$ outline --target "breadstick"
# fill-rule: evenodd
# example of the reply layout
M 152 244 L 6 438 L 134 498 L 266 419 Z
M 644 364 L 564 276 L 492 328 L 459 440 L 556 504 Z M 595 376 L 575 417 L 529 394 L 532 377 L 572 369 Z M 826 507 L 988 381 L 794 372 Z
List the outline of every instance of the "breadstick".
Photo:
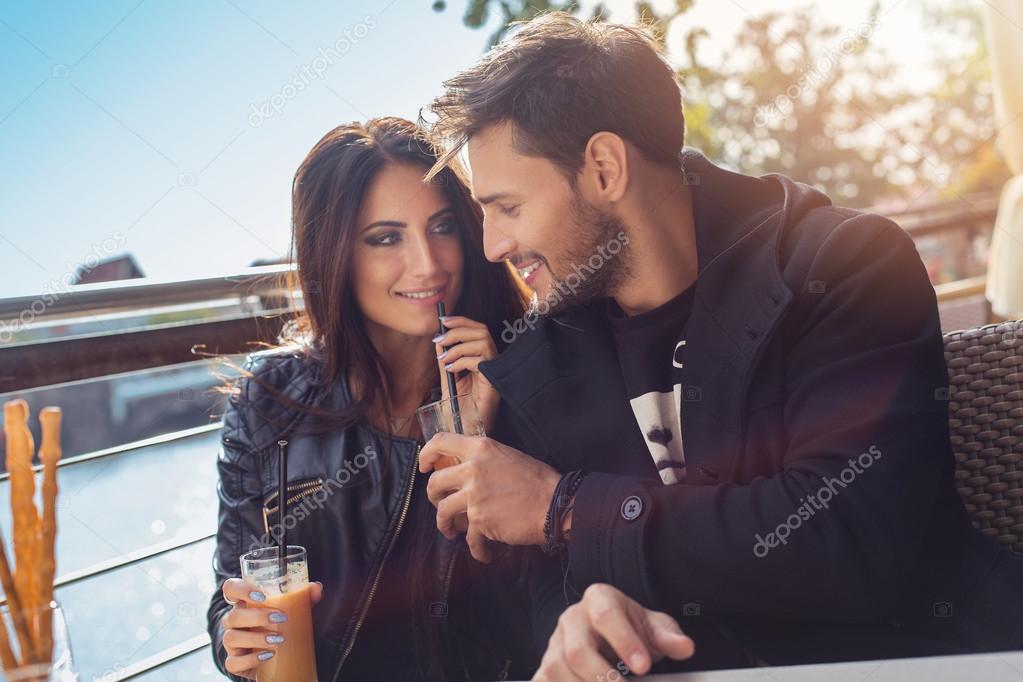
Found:
M 0 663 L 6 672 L 11 673 L 19 667 L 19 663 L 12 650 L 9 642 L 6 624 L 0 618 Z
M 26 662 L 35 662 L 38 651 L 36 647 L 37 631 L 36 615 L 35 558 L 36 539 L 39 521 L 34 502 L 35 484 L 34 472 L 32 468 L 33 446 L 30 435 L 26 439 L 28 408 L 24 400 L 15 400 L 4 404 L 5 429 L 7 450 L 7 468 L 10 478 L 10 493 L 13 523 L 13 547 L 15 559 L 14 586 L 21 600 L 22 613 L 27 617 L 31 648 L 22 655 Z
M 2 617 L 0 617 L 0 664 L 5 672 L 11 673 L 19 667 L 19 663 L 10 645 L 8 634 L 7 626 Z M 3 547 L 0 547 L 1 552 Z
M 3 588 L 7 601 L 8 608 L 18 640 L 22 658 L 29 661 L 32 651 L 32 643 L 27 624 L 25 620 L 25 614 L 20 601 L 19 596 L 15 588 L 12 575 L 4 547 L 4 541 L 2 532 L 0 532 L 0 584 Z
M 60 408 L 48 407 L 42 409 L 39 416 L 42 434 L 39 455 L 44 468 L 44 474 L 42 487 L 43 499 L 43 513 L 41 526 L 42 538 L 39 579 L 39 591 L 41 612 L 39 651 L 45 661 L 52 660 L 52 613 L 48 607 L 53 598 L 53 586 L 55 574 L 55 539 L 57 530 L 56 511 L 56 500 L 58 492 L 57 475 L 57 464 L 61 456 L 61 436 L 60 432 L 62 413 Z

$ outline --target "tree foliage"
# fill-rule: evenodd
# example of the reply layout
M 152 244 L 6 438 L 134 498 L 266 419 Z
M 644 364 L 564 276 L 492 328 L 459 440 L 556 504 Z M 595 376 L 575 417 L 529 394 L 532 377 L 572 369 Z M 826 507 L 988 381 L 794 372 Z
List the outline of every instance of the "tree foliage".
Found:
M 732 48 L 713 64 L 700 58 L 708 32 L 692 26 L 679 37 L 685 62 L 679 69 L 687 123 L 687 142 L 718 162 L 750 174 L 779 172 L 820 187 L 838 203 L 863 207 L 887 200 L 952 195 L 1000 187 L 1008 172 L 994 148 L 990 72 L 978 8 L 964 3 L 940 10 L 925 8 L 925 23 L 936 43 L 929 69 L 938 76 L 937 85 L 921 89 L 875 44 L 874 35 L 886 20 L 875 5 L 856 27 L 838 27 L 824 20 L 810 7 L 766 14 L 746 20 Z M 492 44 L 500 40 L 514 21 L 527 20 L 541 12 L 560 9 L 577 15 L 583 11 L 577 1 L 470 0 L 462 21 L 473 29 L 487 24 L 492 10 L 501 12 L 501 27 L 491 38 Z M 689 10 L 694 0 L 677 0 L 670 12 L 658 14 L 650 2 L 635 2 L 635 15 L 663 41 L 675 20 Z M 606 19 L 606 7 L 599 2 L 589 14 L 599 20 Z M 436 0 L 434 9 L 444 10 L 444 0 Z

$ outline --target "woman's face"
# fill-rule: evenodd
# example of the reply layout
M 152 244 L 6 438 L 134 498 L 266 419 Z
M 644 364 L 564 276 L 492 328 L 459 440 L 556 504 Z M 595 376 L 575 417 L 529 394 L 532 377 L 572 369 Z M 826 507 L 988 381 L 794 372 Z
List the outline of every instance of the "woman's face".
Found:
M 357 234 L 353 265 L 355 297 L 371 333 L 394 332 L 410 336 L 433 336 L 437 331 L 436 303 L 444 301 L 448 313 L 452 314 L 461 291 L 464 257 L 454 212 L 444 192 L 435 184 L 422 184 L 424 170 L 410 163 L 384 167 L 371 183 L 362 203 L 356 225 Z

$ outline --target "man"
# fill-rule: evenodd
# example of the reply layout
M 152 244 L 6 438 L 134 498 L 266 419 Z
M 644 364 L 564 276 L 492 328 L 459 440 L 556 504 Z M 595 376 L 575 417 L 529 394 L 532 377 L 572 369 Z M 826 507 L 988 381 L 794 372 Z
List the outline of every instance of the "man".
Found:
M 777 175 L 753 178 L 723 170 L 684 146 L 681 95 L 670 68 L 643 32 L 623 25 L 583 23 L 565 14 L 549 14 L 526 24 L 472 68 L 452 79 L 433 106 L 437 133 L 467 148 L 474 194 L 485 209 L 485 247 L 489 260 L 513 262 L 537 294 L 535 313 L 507 325 L 510 350 L 479 368 L 501 397 L 501 417 L 515 441 L 438 434 L 421 452 L 421 470 L 430 471 L 440 455 L 454 456 L 461 464 L 433 473 L 428 487 L 440 530 L 453 536 L 459 516 L 468 515 L 467 542 L 477 559 L 490 559 L 490 541 L 545 548 L 565 561 L 568 585 L 585 595 L 563 615 L 551 636 L 538 679 L 588 679 L 624 668 L 642 674 L 657 657 L 687 658 L 693 644 L 677 633 L 676 620 L 696 643 L 696 657 L 664 668 L 799 663 L 1019 648 L 1023 642 L 1023 560 L 973 530 L 955 489 L 944 393 L 947 381 L 935 296 L 911 239 L 887 219 L 837 207 L 815 189 Z M 534 589 L 534 610 L 548 609 L 561 584 Z

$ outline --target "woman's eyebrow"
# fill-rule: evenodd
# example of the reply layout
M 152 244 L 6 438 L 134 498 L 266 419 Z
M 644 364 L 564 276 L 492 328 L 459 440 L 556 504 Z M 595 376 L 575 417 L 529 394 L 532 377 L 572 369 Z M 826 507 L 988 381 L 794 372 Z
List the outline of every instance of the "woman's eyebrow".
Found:
M 407 223 L 399 221 L 387 220 L 382 220 L 373 222 L 362 229 L 362 233 L 374 227 L 382 227 L 407 228 Z M 446 213 L 453 212 L 452 207 L 445 207 L 432 214 L 426 221 L 430 222 L 443 215 Z

